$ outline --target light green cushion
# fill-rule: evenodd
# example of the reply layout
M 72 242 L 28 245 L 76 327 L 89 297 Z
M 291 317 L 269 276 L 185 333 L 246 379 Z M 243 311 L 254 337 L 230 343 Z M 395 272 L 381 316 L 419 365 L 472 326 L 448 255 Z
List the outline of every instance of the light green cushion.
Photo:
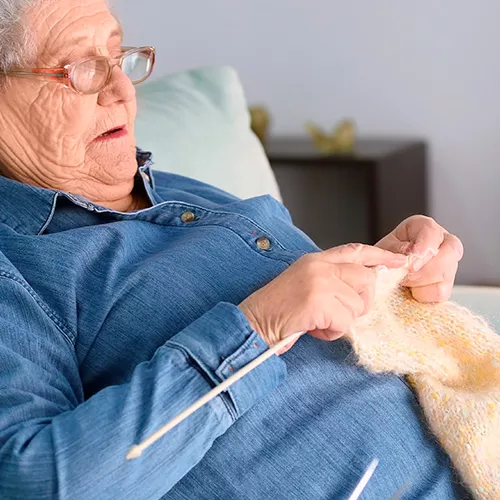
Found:
M 171 75 L 137 86 L 138 112 L 136 123 L 137 146 L 154 153 L 154 169 L 176 173 L 209 183 L 242 198 L 270 194 L 280 200 L 279 189 L 261 143 L 250 129 L 250 119 L 242 86 L 237 74 L 232 68 L 224 67 L 193 70 Z

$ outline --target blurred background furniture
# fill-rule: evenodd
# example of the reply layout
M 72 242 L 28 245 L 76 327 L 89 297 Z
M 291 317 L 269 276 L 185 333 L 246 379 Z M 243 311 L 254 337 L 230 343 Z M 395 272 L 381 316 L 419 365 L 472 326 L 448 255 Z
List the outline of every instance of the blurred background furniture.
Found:
M 408 216 L 415 214 L 428 214 L 427 177 L 427 148 L 425 142 L 418 140 L 394 139 L 357 139 L 353 154 L 339 155 L 325 155 L 318 152 L 310 138 L 284 137 L 268 139 L 265 148 L 280 189 L 284 204 L 290 212 L 295 224 L 305 232 L 323 249 L 349 242 L 374 244 Z

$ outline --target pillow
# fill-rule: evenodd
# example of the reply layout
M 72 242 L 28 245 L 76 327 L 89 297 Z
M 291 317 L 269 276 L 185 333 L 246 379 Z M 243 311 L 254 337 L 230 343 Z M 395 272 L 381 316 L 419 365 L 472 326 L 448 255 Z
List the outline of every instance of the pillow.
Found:
M 137 146 L 153 153 L 154 169 L 184 175 L 213 185 L 241 198 L 247 198 L 269 193 L 281 202 L 277 183 L 261 143 L 250 128 L 250 118 L 242 86 L 235 69 L 227 67 L 198 69 L 166 76 L 157 80 L 137 86 L 138 114 L 136 121 L 136 132 Z

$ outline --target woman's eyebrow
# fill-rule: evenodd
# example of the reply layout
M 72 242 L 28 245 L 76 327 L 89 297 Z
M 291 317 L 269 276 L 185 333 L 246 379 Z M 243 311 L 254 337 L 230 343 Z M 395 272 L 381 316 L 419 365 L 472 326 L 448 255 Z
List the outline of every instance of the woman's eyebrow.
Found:
M 117 22 L 116 26 L 114 28 L 110 33 L 108 37 L 108 40 L 118 37 L 122 40 L 123 40 L 123 29 L 121 25 Z M 77 47 L 83 42 L 87 40 L 87 37 L 88 36 L 85 35 L 77 37 L 70 41 L 70 46 L 74 46 Z
M 123 38 L 123 29 L 121 24 L 117 23 L 115 28 L 111 31 L 109 36 L 108 41 L 118 37 L 122 42 Z M 73 62 L 73 50 L 68 55 L 60 60 L 58 65 L 62 67 Z M 72 41 L 71 46 L 78 47 L 80 43 L 86 41 L 87 37 L 83 36 Z M 83 57 L 94 55 L 94 47 L 89 47 L 87 51 L 83 55 Z
M 95 55 L 95 47 L 89 47 L 82 52 L 81 46 L 85 46 L 89 36 L 80 34 L 75 36 L 72 40 L 66 42 L 64 47 L 59 47 L 62 56 L 57 58 L 56 66 L 61 68 L 73 62 L 75 58 L 74 53 L 76 52 L 80 53 L 80 57 L 86 57 Z M 110 20 L 109 32 L 106 43 L 102 47 L 108 46 L 109 42 L 114 42 L 117 38 L 119 41 L 119 45 L 121 45 L 123 40 L 123 27 L 117 18 L 113 16 Z M 66 49 L 70 46 L 70 50 Z

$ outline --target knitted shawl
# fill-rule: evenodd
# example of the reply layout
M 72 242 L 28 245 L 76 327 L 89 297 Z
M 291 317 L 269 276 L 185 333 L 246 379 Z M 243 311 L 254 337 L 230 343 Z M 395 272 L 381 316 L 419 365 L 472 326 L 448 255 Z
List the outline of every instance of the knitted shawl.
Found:
M 348 335 L 361 365 L 373 372 L 398 374 L 408 378 L 415 390 L 431 430 L 451 459 L 462 478 L 476 498 L 500 500 L 500 338 L 483 319 L 451 301 L 438 304 L 422 304 L 413 299 L 410 291 L 400 285 L 407 272 L 403 269 L 390 270 L 381 268 L 377 270 L 377 288 L 374 307 L 367 315 L 358 319 Z

